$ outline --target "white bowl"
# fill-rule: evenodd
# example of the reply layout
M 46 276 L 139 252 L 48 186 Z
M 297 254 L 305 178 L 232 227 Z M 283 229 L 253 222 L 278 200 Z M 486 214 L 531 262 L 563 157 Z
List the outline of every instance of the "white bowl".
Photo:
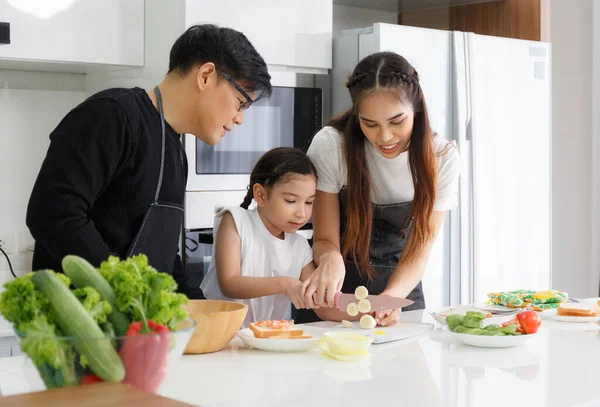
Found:
M 485 348 L 508 348 L 522 345 L 538 334 L 539 333 L 533 334 L 508 336 L 488 336 L 480 335 L 462 334 L 453 332 L 448 329 L 453 338 L 466 345 Z
M 354 356 L 359 355 L 367 354 L 370 347 L 373 342 L 373 338 L 359 333 L 338 331 L 325 332 L 325 340 L 329 351 L 338 355 Z

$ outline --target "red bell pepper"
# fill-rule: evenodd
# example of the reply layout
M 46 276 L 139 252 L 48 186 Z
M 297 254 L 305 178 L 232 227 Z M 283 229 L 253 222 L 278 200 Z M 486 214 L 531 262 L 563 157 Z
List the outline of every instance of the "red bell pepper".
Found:
M 144 333 L 146 326 L 141 322 L 133 322 L 128 329 L 126 336 L 123 340 L 123 344 L 119 354 L 123 362 L 126 372 L 124 383 L 130 385 L 155 393 L 158 389 L 167 372 L 168 353 L 170 348 L 170 331 L 168 327 L 156 323 L 148 319 L 147 326 L 152 332 Z
M 94 374 L 88 374 L 84 376 L 83 376 L 80 382 L 81 385 L 90 384 L 96 383 L 103 382 L 103 380 Z

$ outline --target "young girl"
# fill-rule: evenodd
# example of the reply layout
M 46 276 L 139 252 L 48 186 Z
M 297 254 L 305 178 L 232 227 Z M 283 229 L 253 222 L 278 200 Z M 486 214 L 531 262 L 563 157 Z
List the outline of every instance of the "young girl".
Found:
M 249 308 L 244 327 L 253 321 L 291 319 L 291 302 L 298 309 L 314 307 L 312 298 L 304 298 L 305 287 L 302 282 L 314 269 L 311 249 L 306 239 L 296 232 L 311 218 L 312 206 L 316 191 L 316 170 L 310 159 L 302 151 L 292 148 L 276 148 L 263 155 L 256 164 L 252 172 L 247 194 L 241 207 L 226 208 L 216 215 L 213 231 L 215 240 L 211 265 L 200 287 L 207 299 L 233 300 L 247 304 Z M 247 209 L 254 198 L 257 209 Z

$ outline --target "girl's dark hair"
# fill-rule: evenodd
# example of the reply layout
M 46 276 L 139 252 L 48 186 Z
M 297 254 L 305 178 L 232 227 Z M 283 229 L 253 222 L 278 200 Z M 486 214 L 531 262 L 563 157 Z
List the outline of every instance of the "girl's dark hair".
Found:
M 210 24 L 203 24 L 190 26 L 176 41 L 170 51 L 169 67 L 168 72 L 178 72 L 186 75 L 190 69 L 208 62 L 213 62 L 218 70 L 226 73 L 235 80 L 242 82 L 245 89 L 256 93 L 254 101 L 264 98 L 268 98 L 272 92 L 271 78 L 264 60 L 244 34 L 233 29 L 220 27 Z
M 348 171 L 348 210 L 346 227 L 343 233 L 343 243 L 342 252 L 344 256 L 350 255 L 368 277 L 372 278 L 372 270 L 369 264 L 370 242 L 372 227 L 371 178 L 365 155 L 365 142 L 368 142 L 360 127 L 359 118 L 359 109 L 360 103 L 375 92 L 390 92 L 404 103 L 412 106 L 414 113 L 414 124 L 408 149 L 409 163 L 415 189 L 412 210 L 413 224 L 411 235 L 402 253 L 400 264 L 411 263 L 422 251 L 426 243 L 433 235 L 434 231 L 431 219 L 436 198 L 437 172 L 433 142 L 434 135 L 430 126 L 426 104 L 417 72 L 405 58 L 392 52 L 380 52 L 368 56 L 359 62 L 350 76 L 346 85 L 350 92 L 353 105 L 349 110 L 331 119 L 329 124 L 343 134 L 343 142 Z
M 247 209 L 253 200 L 253 185 L 259 184 L 268 189 L 281 182 L 285 182 L 290 175 L 311 175 L 317 178 L 317 172 L 315 166 L 307 155 L 299 149 L 288 147 L 279 147 L 266 152 L 257 162 L 254 167 L 250 176 L 250 183 L 248 187 L 248 191 L 240 207 Z

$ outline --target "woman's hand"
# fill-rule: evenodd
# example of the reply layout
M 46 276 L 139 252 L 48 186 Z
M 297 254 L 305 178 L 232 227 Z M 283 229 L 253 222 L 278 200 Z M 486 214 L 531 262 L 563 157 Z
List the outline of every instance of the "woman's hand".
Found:
M 338 252 L 331 251 L 322 255 L 320 261 L 319 265 L 305 282 L 307 284 L 306 297 L 310 297 L 314 299 L 314 304 L 321 307 L 329 307 L 331 308 L 335 306 L 335 294 L 341 290 L 345 276 L 345 267 L 342 255 Z

